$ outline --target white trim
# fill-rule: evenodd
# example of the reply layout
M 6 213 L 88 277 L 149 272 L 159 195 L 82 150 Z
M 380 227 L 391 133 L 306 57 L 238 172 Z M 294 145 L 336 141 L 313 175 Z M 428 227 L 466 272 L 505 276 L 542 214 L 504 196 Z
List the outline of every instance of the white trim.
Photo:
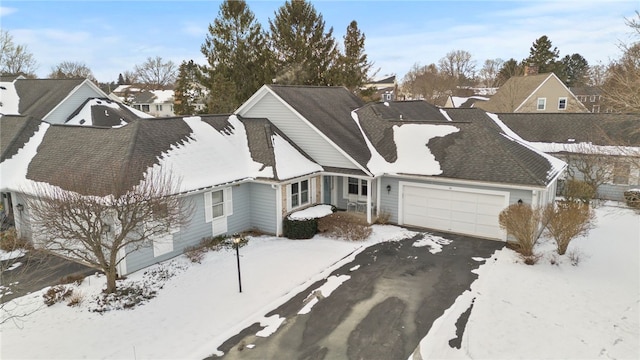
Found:
M 109 96 L 105 93 L 98 87 L 89 80 L 87 78 L 68 93 L 66 97 L 62 100 L 50 111 L 41 119 L 45 122 L 49 116 L 53 113 L 64 103 L 77 92 L 81 88 L 86 84 L 91 88 L 98 93 L 98 97 L 102 97 L 106 98 Z
M 283 218 L 282 213 L 282 186 L 283 185 L 279 184 L 275 186 L 276 196 L 276 236 L 281 236 L 282 234 L 282 222 Z
M 418 176 L 404 175 L 385 174 L 384 177 L 394 178 L 399 179 L 411 180 L 416 181 L 428 181 L 442 183 L 452 183 L 464 186 L 483 186 L 504 188 L 508 189 L 529 190 L 538 190 L 546 188 L 549 184 L 545 185 L 536 186 L 518 185 L 513 184 L 499 183 L 479 181 L 472 181 L 441 177 L 431 177 L 427 178 Z
M 524 100 L 513 112 L 517 112 L 529 99 L 533 97 L 536 93 L 549 79 L 553 73 L 552 73 L 544 79 L 525 99 Z M 536 104 L 536 109 L 537 107 L 537 102 Z
M 536 111 L 545 111 L 546 109 L 547 98 L 545 97 L 538 97 L 536 101 Z M 542 99 L 542 108 L 540 108 L 540 103 Z
M 559 97 L 558 100 L 558 110 L 565 111 L 567 110 L 568 106 L 568 98 L 566 97 Z M 564 101 L 564 108 L 562 108 L 561 109 L 560 104 L 563 99 Z
M 427 184 L 402 181 L 398 181 L 398 225 L 404 225 L 403 202 L 404 186 L 416 187 L 440 190 L 449 190 L 457 192 L 462 192 L 491 195 L 504 196 L 504 201 L 503 208 L 509 207 L 510 193 L 507 191 L 476 189 L 462 187 Z M 506 232 L 500 229 L 500 239 L 506 242 Z

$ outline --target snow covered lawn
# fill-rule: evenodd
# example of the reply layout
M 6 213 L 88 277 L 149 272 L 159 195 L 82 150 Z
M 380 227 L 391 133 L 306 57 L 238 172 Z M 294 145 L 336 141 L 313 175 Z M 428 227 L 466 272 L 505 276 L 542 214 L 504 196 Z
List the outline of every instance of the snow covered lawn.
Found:
M 568 256 L 554 258 L 555 243 L 543 239 L 537 250 L 545 256 L 534 266 L 523 265 L 512 250 L 502 249 L 477 270 L 479 278 L 434 325 L 419 347 L 422 358 L 529 359 L 640 359 L 640 353 L 640 216 L 632 210 L 608 206 L 596 208 L 597 226 L 588 236 L 573 240 L 567 252 L 577 254 L 580 262 L 574 267 Z M 474 299 L 473 308 L 463 335 L 461 349 L 453 349 L 447 345 L 449 340 L 455 338 L 455 323 L 461 313 L 468 309 Z
M 214 353 L 222 342 L 254 322 L 260 322 L 271 332 L 278 327 L 277 319 L 266 319 L 264 315 L 316 281 L 327 277 L 333 269 L 351 261 L 364 248 L 381 241 L 398 240 L 416 234 L 395 226 L 374 226 L 373 235 L 365 242 L 349 242 L 317 236 L 310 240 L 291 240 L 269 237 L 251 238 L 248 246 L 240 248 L 243 292 L 238 293 L 235 251 L 209 252 L 201 264 L 191 264 L 184 256 L 146 270 L 165 269 L 175 275 L 164 283 L 156 298 L 132 310 L 108 311 L 102 315 L 88 310 L 93 304 L 90 300 L 104 285 L 104 277 L 90 276 L 79 288 L 85 295 L 85 301 L 80 307 L 69 307 L 62 303 L 44 308 L 17 322 L 7 322 L 0 330 L 0 358 L 59 359 L 91 358 L 128 359 L 200 359 Z M 503 249 L 476 270 L 479 277 L 436 322 L 418 348 L 422 358 L 454 359 L 459 358 L 554 358 L 563 359 L 608 358 L 640 358 L 639 330 L 640 272 L 640 216 L 631 210 L 612 207 L 597 208 L 598 225 L 587 237 L 574 240 L 568 251 L 580 254 L 579 264 L 574 267 L 567 256 L 559 257 L 552 262 L 553 242 L 544 242 L 538 250 L 546 256 L 535 266 L 523 265 L 511 250 Z M 473 308 L 463 336 L 461 349 L 450 349 L 449 340 L 455 337 L 455 322 L 468 309 L 473 300 Z M 25 310 L 42 305 L 42 291 L 11 301 L 10 306 L 22 303 Z M 430 246 L 433 251 L 449 244 L 445 238 L 431 243 L 417 244 Z M 129 280 L 143 280 L 145 270 L 129 276 Z

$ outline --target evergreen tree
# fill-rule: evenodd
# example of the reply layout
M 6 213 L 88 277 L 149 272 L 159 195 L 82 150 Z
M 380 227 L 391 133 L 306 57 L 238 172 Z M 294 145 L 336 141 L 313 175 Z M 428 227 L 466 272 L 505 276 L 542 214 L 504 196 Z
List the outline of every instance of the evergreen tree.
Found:
M 308 85 L 330 85 L 338 83 L 337 72 L 334 68 L 338 59 L 339 55 L 333 35 L 333 27 L 325 33 L 325 23 L 322 17 L 309 2 L 302 0 L 288 0 L 275 14 L 275 18 L 269 21 L 271 31 L 270 36 L 271 49 L 275 57 L 276 65 L 276 82 L 281 83 Z
M 586 59 L 578 53 L 571 55 L 566 55 L 561 61 L 563 73 L 561 78 L 568 87 L 585 86 L 589 79 L 589 65 Z
M 523 66 L 516 61 L 513 57 L 503 63 L 498 73 L 498 84 L 501 85 L 505 83 L 508 79 L 514 76 L 519 76 L 523 75 Z
M 235 1 L 225 0 L 221 5 L 217 18 L 210 24 L 205 41 L 201 48 L 201 52 L 206 56 L 208 64 L 205 68 L 203 76 L 203 84 L 210 90 L 211 99 L 216 101 L 210 104 L 209 110 L 215 112 L 231 112 L 250 97 L 257 89 L 265 83 L 270 82 L 273 77 L 273 72 L 265 34 L 244 0 Z
M 532 66 L 537 66 L 538 70 L 538 73 L 543 73 L 554 72 L 556 75 L 561 76 L 561 66 L 558 61 L 559 53 L 557 47 L 553 47 L 551 40 L 545 35 L 544 35 L 535 41 L 530 49 L 530 54 L 528 58 L 523 61 L 525 65 Z
M 125 84 L 125 80 L 122 74 L 123 73 L 119 73 L 117 84 L 120 85 L 121 85 Z
M 352 91 L 356 90 L 368 80 L 368 73 L 373 64 L 368 61 L 367 56 L 364 50 L 365 36 L 358 28 L 357 22 L 354 20 L 348 25 L 344 40 L 344 55 L 340 56 L 339 71 L 336 77 L 340 76 L 340 83 Z
M 194 104 L 201 99 L 203 95 L 198 86 L 199 72 L 199 66 L 191 60 L 189 61 L 183 61 L 180 66 L 175 88 L 174 89 L 174 113 L 177 115 L 188 115 L 195 114 L 196 110 Z

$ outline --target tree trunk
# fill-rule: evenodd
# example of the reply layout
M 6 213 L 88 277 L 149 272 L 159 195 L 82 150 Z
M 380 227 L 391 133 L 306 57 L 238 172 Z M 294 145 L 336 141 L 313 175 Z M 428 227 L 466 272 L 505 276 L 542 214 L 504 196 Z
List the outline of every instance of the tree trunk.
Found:
M 114 293 L 116 289 L 116 282 L 117 274 L 116 269 L 117 268 L 113 267 L 106 272 L 107 280 L 107 286 L 106 293 Z

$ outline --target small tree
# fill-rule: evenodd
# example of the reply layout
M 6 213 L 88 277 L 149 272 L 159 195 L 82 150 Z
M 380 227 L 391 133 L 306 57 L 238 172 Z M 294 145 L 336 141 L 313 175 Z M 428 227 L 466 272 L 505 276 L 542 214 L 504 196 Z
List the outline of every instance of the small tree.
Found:
M 28 49 L 26 45 L 16 45 L 13 41 L 13 37 L 7 30 L 0 29 L 0 73 L 3 75 L 24 75 L 28 77 L 35 77 L 35 71 L 37 68 L 37 63 L 32 53 Z
M 549 204 L 544 210 L 543 216 L 548 234 L 556 241 L 558 255 L 564 255 L 571 240 L 581 235 L 585 235 L 590 230 L 595 219 L 595 215 L 592 209 L 586 204 L 580 202 L 564 201 L 553 204 Z
M 172 85 L 176 79 L 178 68 L 172 61 L 164 61 L 162 57 L 157 56 L 154 58 L 148 57 L 144 63 L 139 65 L 135 65 L 134 70 L 135 75 L 140 82 L 154 89 L 159 89 L 169 85 Z
M 64 61 L 52 67 L 48 78 L 55 79 L 72 79 L 85 78 L 95 82 L 96 80 L 92 72 L 88 66 L 84 62 L 68 61 Z
M 499 214 L 499 223 L 501 228 L 516 239 L 517 251 L 524 257 L 530 257 L 534 256 L 533 249 L 540 235 L 542 227 L 542 210 L 538 208 L 532 208 L 530 204 L 518 203 L 509 206 Z
M 97 190 L 90 182 L 71 177 L 65 185 L 73 191 L 44 183 L 38 183 L 31 188 L 29 192 L 34 195 L 27 202 L 34 234 L 38 234 L 36 241 L 48 249 L 81 260 L 102 270 L 107 276 L 107 293 L 116 292 L 117 266 L 127 255 L 144 247 L 152 245 L 154 240 L 160 239 L 168 234 L 170 230 L 186 224 L 191 211 L 191 206 L 182 202 L 177 196 L 179 184 L 169 175 L 147 173 L 147 177 L 131 187 L 130 174 L 140 174 L 141 168 L 136 166 L 122 166 L 105 185 L 106 195 L 96 196 Z

